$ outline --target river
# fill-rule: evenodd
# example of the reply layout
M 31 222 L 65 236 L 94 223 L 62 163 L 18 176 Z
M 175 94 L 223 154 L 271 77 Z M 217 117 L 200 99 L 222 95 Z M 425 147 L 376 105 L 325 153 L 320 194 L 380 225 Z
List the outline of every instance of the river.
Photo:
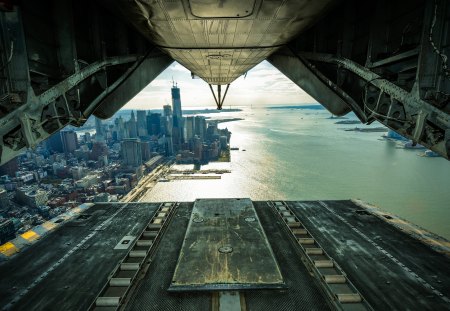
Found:
M 314 200 L 358 198 L 375 205 L 386 211 L 397 215 L 442 236 L 450 239 L 450 162 L 442 158 L 428 158 L 418 156 L 419 150 L 400 149 L 395 143 L 380 138 L 383 133 L 375 132 L 356 132 L 343 130 L 364 125 L 337 125 L 326 110 L 306 109 L 293 109 L 245 108 L 242 112 L 224 113 L 219 117 L 240 117 L 244 120 L 219 124 L 221 128 L 227 127 L 232 133 L 231 146 L 241 149 L 231 152 L 231 163 L 210 163 L 201 169 L 230 169 L 231 173 L 222 174 L 221 179 L 207 180 L 176 180 L 169 182 L 159 182 L 141 201 L 191 201 L 197 198 L 214 198 L 249 197 L 254 200 Z M 179 169 L 194 167 L 190 166 L 174 166 Z M 369 127 L 380 127 L 375 124 Z M 349 119 L 357 119 L 351 115 Z

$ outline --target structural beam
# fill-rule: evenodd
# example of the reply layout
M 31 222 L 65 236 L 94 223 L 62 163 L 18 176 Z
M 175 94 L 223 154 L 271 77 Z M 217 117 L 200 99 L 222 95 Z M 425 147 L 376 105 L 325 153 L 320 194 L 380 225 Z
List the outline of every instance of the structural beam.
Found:
M 287 49 L 283 49 L 269 57 L 268 60 L 272 65 L 301 88 L 329 110 L 333 114 L 339 116 L 345 115 L 352 110 L 350 104 L 343 98 L 343 94 L 338 94 L 337 89 L 333 87 L 333 84 L 327 84 L 304 63 L 301 58 L 295 56 L 292 52 Z
M 107 92 L 103 94 L 98 102 L 93 105 L 95 108 L 94 113 L 96 116 L 104 119 L 112 117 L 114 113 L 135 96 L 148 85 L 162 72 L 173 63 L 173 59 L 166 54 L 163 53 L 158 50 L 155 50 L 145 57 L 142 61 L 137 63 L 134 67 L 130 68 L 125 75 L 125 79 L 118 82 L 108 88 Z

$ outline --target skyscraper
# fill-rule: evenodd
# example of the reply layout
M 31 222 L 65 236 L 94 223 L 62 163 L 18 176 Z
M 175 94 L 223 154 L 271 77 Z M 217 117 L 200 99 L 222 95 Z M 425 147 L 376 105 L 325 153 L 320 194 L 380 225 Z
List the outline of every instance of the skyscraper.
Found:
M 142 157 L 143 161 L 148 161 L 151 157 L 151 145 L 149 141 L 141 141 L 141 149 Z
M 188 142 L 194 138 L 195 132 L 195 128 L 194 117 L 190 116 L 185 119 L 184 128 L 185 138 L 187 142 Z
M 63 148 L 63 150 L 66 155 L 74 152 L 78 147 L 77 135 L 76 135 L 75 131 L 72 130 L 68 131 L 60 131 Z
M 138 136 L 137 129 L 137 125 L 134 113 L 134 111 L 131 112 L 131 117 L 129 121 L 127 123 L 127 127 L 128 133 L 130 138 L 137 138 Z
M 128 131 L 126 127 L 126 124 L 121 116 L 119 118 L 115 119 L 115 124 L 117 132 L 118 140 L 123 140 L 121 139 L 129 138 Z
M 0 166 L 0 175 L 7 175 L 13 177 L 18 170 L 19 166 L 19 162 L 18 157 L 16 157 L 11 160 Z
M 168 116 L 172 117 L 172 107 L 169 105 L 165 105 L 163 106 L 164 116 L 166 117 L 170 117 Z
M 180 89 L 176 86 L 178 85 L 174 84 L 171 89 L 172 99 L 173 115 L 179 119 L 177 120 L 181 120 L 182 116 L 181 102 L 180 93 Z
M 208 140 L 213 140 L 215 135 L 218 135 L 218 131 L 217 122 L 211 121 L 208 124 L 206 132 L 206 137 L 204 137 Z
M 107 156 L 108 154 L 108 148 L 104 142 L 103 142 L 98 141 L 93 143 L 92 150 L 90 155 L 90 159 L 93 160 L 97 160 L 101 157 Z
M 147 115 L 147 126 L 148 134 L 151 135 L 157 135 L 161 134 L 161 114 L 157 113 L 151 113 Z
M 177 151 L 181 149 L 181 145 L 183 142 L 183 122 L 181 105 L 180 90 L 174 83 L 171 90 L 172 97 L 173 117 L 173 127 L 172 136 L 174 151 Z
M 99 118 L 95 117 L 93 118 L 95 118 L 96 136 L 96 141 L 103 141 L 105 137 L 103 127 L 102 122 Z
M 146 136 L 148 135 L 147 127 L 146 112 L 145 110 L 138 110 L 137 113 L 137 133 L 139 137 Z
M 200 137 L 199 138 L 203 140 L 205 138 L 206 132 L 206 118 L 203 116 L 196 116 L 195 119 L 195 134 Z
M 141 144 L 139 140 L 135 138 L 127 138 L 129 139 L 124 139 L 121 143 L 121 152 L 124 166 L 138 167 L 138 166 L 142 165 L 143 162 L 142 157 L 142 153 Z
M 50 151 L 61 153 L 63 152 L 63 144 L 61 134 L 59 131 L 50 136 L 47 140 L 46 142 L 47 144 L 47 149 Z
M 162 119 L 162 126 L 165 137 L 165 143 L 166 155 L 170 156 L 173 155 L 173 143 L 172 136 L 173 124 L 173 120 L 172 107 L 169 105 L 164 105 L 163 107 L 164 115 Z

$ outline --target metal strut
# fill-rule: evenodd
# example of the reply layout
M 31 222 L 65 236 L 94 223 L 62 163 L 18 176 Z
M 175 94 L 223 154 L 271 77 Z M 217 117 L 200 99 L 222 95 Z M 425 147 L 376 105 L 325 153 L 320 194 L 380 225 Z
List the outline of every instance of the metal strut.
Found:
M 227 84 L 223 98 L 221 98 L 221 85 L 217 85 L 217 91 L 218 95 L 216 98 L 216 95 L 211 84 L 208 84 L 215 100 L 217 107 L 218 110 L 222 110 L 222 106 L 228 91 L 230 84 Z

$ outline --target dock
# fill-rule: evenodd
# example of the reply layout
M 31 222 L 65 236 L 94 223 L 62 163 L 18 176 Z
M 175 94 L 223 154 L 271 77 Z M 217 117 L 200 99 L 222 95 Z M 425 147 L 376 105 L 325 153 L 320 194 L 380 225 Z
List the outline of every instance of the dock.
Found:
M 171 174 L 167 176 L 167 179 L 172 180 L 193 180 L 197 179 L 201 180 L 208 179 L 221 179 L 221 176 L 219 175 L 213 175 L 195 174 L 191 174 L 187 175 L 183 174 Z
M 99 203 L 85 209 L 77 216 L 64 222 L 44 236 L 29 243 L 0 263 L 0 307 L 4 310 L 220 310 L 222 305 L 234 306 L 231 310 L 430 310 L 450 310 L 450 261 L 448 241 L 426 232 L 426 239 L 405 222 L 400 222 L 370 206 L 351 200 L 327 201 L 254 201 L 243 198 L 232 199 L 199 199 L 193 202 L 129 203 Z

